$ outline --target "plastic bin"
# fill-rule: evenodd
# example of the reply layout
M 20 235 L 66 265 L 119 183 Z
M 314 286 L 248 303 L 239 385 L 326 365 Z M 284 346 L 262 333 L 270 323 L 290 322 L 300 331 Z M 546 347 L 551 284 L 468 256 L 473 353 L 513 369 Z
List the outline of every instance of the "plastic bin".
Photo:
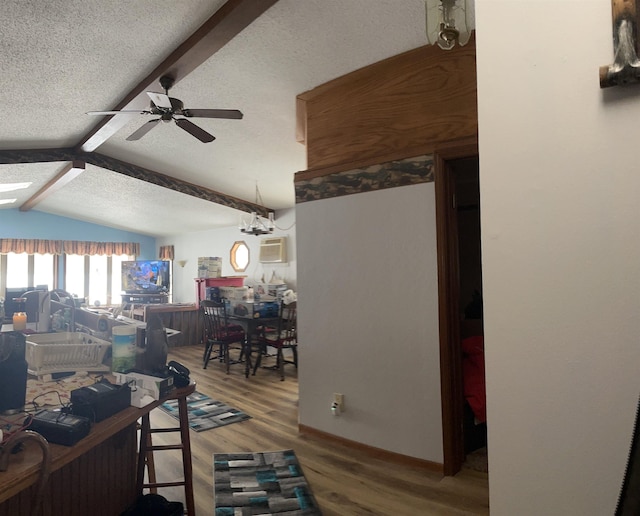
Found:
M 110 372 L 110 366 L 103 363 L 106 353 L 111 347 L 111 343 L 82 332 L 60 332 L 56 333 L 36 334 L 27 336 L 25 356 L 28 366 L 28 373 L 34 376 L 40 376 L 53 373 L 82 371 L 89 372 Z

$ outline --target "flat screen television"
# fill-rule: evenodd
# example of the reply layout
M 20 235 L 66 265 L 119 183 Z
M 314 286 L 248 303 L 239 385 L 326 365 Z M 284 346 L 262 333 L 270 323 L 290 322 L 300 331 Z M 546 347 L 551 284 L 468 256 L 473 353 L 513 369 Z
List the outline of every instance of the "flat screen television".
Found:
M 123 261 L 121 265 L 121 269 L 122 291 L 128 294 L 155 293 L 168 293 L 170 289 L 170 261 L 152 260 L 138 260 L 136 261 Z

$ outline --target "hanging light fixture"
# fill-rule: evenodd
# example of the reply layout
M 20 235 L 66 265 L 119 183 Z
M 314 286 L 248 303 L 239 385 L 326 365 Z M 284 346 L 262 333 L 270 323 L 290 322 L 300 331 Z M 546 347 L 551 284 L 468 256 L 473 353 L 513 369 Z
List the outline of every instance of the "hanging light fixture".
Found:
M 430 44 L 437 44 L 442 50 L 450 50 L 455 47 L 456 42 L 463 47 L 469 41 L 471 33 L 474 29 L 475 23 L 475 17 L 474 0 L 425 0 L 426 25 L 427 37 Z
M 251 212 L 249 221 L 242 219 L 239 226 L 241 232 L 258 236 L 258 235 L 271 234 L 275 228 L 274 212 L 269 212 L 268 219 L 262 217 L 255 212 Z M 256 204 L 262 205 L 263 203 L 257 184 L 256 185 Z

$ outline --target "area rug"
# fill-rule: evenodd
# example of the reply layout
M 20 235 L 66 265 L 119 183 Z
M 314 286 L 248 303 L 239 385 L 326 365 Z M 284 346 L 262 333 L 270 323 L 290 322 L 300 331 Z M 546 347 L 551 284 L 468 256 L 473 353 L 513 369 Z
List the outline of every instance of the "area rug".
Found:
M 220 401 L 214 400 L 208 396 L 196 391 L 187 397 L 187 401 L 189 424 L 190 428 L 197 432 L 203 431 L 224 426 L 246 420 L 251 418 L 251 416 Z M 161 405 L 160 409 L 179 420 L 178 404 L 177 400 L 170 400 Z
M 235 516 L 277 514 L 292 516 L 322 515 L 321 511 L 306 480 L 301 467 L 293 450 L 252 453 L 214 454 L 214 495 L 216 516 Z

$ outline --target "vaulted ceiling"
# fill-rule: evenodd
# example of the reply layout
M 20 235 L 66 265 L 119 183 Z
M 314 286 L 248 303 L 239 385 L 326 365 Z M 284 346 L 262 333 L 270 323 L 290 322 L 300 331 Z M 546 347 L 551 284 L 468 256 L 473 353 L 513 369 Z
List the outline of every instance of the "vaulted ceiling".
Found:
M 0 193 L 0 199 L 17 198 L 14 204 L 0 204 L 0 220 L 4 209 L 34 210 L 157 236 L 236 225 L 243 212 L 275 210 L 294 207 L 293 173 L 306 168 L 305 147 L 296 141 L 296 96 L 330 80 L 377 61 L 426 44 L 423 0 L 137 0 L 129 3 L 118 0 L 5 0 L 0 38 L 0 98 L 3 102 L 0 129 L 0 183 L 32 182 L 27 189 Z M 90 116 L 87 111 L 149 109 L 148 91 L 163 92 L 158 79 L 165 74 L 176 78 L 170 94 L 192 109 L 239 109 L 244 115 L 241 120 L 194 118 L 189 119 L 217 139 L 205 144 L 173 123 L 159 123 L 137 142 L 125 139 L 154 116 L 145 114 Z

